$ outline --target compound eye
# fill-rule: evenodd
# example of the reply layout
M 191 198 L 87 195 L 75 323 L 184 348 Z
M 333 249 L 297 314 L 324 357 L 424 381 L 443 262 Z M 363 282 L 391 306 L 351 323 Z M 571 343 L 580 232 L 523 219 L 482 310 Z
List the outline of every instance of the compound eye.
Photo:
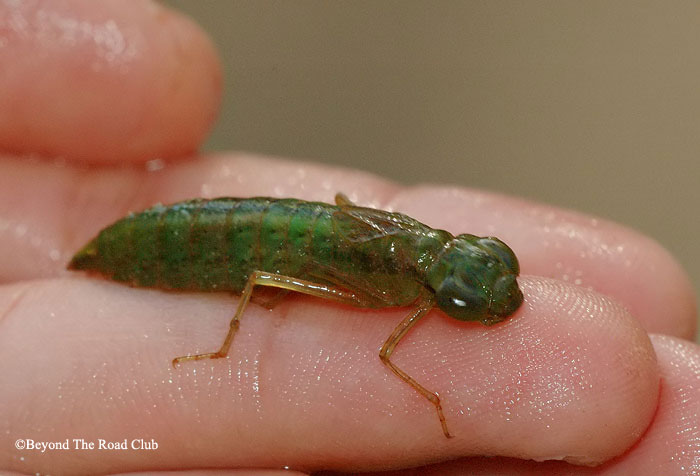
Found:
M 504 263 L 507 268 L 515 275 L 519 275 L 519 264 L 516 255 L 507 245 L 497 238 L 490 237 L 479 238 L 478 243 L 481 247 L 485 248 L 499 258 L 500 261 Z
M 488 301 L 480 290 L 451 276 L 446 278 L 440 287 L 436 292 L 436 299 L 438 307 L 444 312 L 455 319 L 466 321 L 480 320 L 488 313 Z
M 490 313 L 495 316 L 504 318 L 513 314 L 519 308 L 523 301 L 523 295 L 518 286 L 516 279 L 514 275 L 506 275 L 498 279 L 493 288 L 493 295 L 490 309 Z

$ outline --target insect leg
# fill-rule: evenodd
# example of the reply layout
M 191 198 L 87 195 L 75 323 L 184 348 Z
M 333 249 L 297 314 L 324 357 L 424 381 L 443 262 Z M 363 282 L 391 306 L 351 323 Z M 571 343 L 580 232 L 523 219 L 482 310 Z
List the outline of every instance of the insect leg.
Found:
M 285 289 L 277 289 L 275 293 L 271 296 L 259 296 L 256 294 L 251 295 L 251 302 L 266 308 L 266 309 L 271 310 L 278 304 L 288 295 L 290 291 Z
M 399 342 L 418 321 L 432 308 L 434 304 L 432 296 L 427 296 L 423 295 L 420 299 L 416 308 L 407 316 L 406 316 L 387 339 L 380 351 L 379 356 L 382 362 L 398 376 L 431 402 L 435 407 L 444 433 L 446 437 L 451 438 L 442 409 L 438 394 L 430 391 L 421 385 L 414 379 L 390 361 L 390 357 L 396 346 Z
M 360 297 L 354 294 L 336 287 L 316 283 L 292 277 L 261 271 L 255 271 L 250 275 L 239 301 L 237 309 L 230 323 L 230 329 L 220 349 L 215 352 L 183 356 L 173 359 L 172 363 L 174 367 L 181 362 L 208 359 L 222 358 L 227 356 L 234 336 L 240 326 L 240 318 L 249 303 L 253 289 L 257 285 L 274 287 L 283 290 L 294 291 L 355 306 L 363 306 L 367 303 Z

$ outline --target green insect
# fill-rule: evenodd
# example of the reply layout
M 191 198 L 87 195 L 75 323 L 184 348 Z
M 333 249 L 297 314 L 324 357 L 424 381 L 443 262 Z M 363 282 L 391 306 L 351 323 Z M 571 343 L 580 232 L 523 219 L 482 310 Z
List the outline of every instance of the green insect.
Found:
M 129 215 L 103 230 L 72 258 L 68 269 L 96 271 L 114 280 L 136 286 L 175 290 L 206 291 L 228 291 L 242 294 L 223 345 L 216 352 L 178 357 L 173 360 L 173 365 L 186 361 L 226 357 L 255 285 L 280 289 L 279 298 L 290 290 L 358 307 L 375 308 L 412 305 L 412 309 L 386 340 L 378 353 L 382 362 L 435 406 L 445 436 L 450 437 L 438 394 L 428 390 L 391 362 L 390 358 L 397 344 L 420 319 L 434 307 L 459 321 L 477 321 L 489 325 L 502 321 L 516 311 L 524 299 L 515 278 L 519 275 L 519 265 L 513 250 L 496 238 L 461 234 L 456 237 L 445 231 L 431 228 L 403 214 L 356 206 L 343 195 L 338 193 L 335 205 L 291 199 L 255 198 L 194 199 L 168 206 L 158 205 L 139 213 Z

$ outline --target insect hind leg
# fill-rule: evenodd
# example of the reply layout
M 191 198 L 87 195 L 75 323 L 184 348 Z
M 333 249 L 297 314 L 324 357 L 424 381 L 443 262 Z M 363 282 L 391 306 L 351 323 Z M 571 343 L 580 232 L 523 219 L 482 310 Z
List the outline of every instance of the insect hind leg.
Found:
M 254 271 L 250 276 L 244 288 L 235 313 L 230 323 L 230 328 L 224 341 L 219 350 L 214 352 L 183 356 L 173 359 L 172 363 L 173 367 L 182 362 L 209 359 L 223 358 L 227 356 L 234 337 L 240 325 L 240 319 L 251 299 L 253 289 L 256 285 L 273 287 L 285 291 L 294 291 L 355 306 L 362 306 L 367 304 L 363 298 L 350 292 L 338 288 L 296 278 L 263 271 Z

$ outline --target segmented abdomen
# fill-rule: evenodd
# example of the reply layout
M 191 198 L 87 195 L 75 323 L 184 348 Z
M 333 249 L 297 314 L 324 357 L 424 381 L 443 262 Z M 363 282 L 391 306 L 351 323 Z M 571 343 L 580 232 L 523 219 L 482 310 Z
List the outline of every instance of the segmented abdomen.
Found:
M 404 215 L 357 207 L 344 208 L 324 203 L 289 199 L 255 198 L 246 199 L 220 198 L 211 200 L 195 199 L 168 206 L 158 205 L 139 213 L 131 214 L 101 231 L 98 236 L 76 254 L 69 265 L 70 269 L 97 271 L 115 280 L 138 286 L 182 290 L 241 292 L 252 272 L 258 270 L 304 279 L 317 283 L 338 286 L 362 295 L 366 305 L 376 307 L 408 304 L 415 299 L 423 286 L 425 270 L 451 236 L 447 232 L 432 229 Z
M 124 218 L 101 232 L 93 243 L 97 249 L 97 258 L 92 266 L 74 266 L 79 269 L 95 269 L 117 280 L 140 286 L 195 290 L 226 290 L 241 292 L 252 270 L 263 270 L 297 277 L 311 253 L 325 254 L 329 251 L 330 220 L 335 207 L 327 204 L 289 199 L 276 200 L 265 198 L 242 199 L 222 198 L 210 200 L 197 199 L 179 203 L 168 207 L 160 205 Z

